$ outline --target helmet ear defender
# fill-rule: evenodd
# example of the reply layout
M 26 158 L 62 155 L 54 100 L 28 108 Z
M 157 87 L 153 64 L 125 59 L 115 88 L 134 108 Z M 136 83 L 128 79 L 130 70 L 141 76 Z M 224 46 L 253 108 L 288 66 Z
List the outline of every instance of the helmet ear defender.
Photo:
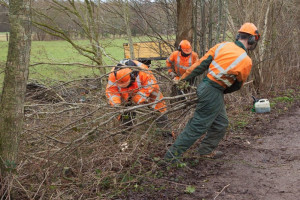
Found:
M 256 40 L 255 41 L 255 36 L 254 35 L 250 35 L 248 38 L 248 42 L 246 42 L 250 45 L 251 45 L 255 44 Z
M 255 31 L 256 35 L 251 35 L 249 36 L 247 41 L 248 45 L 252 45 L 256 43 L 259 39 L 259 33 L 257 30 Z M 237 34 L 236 39 L 236 41 L 240 39 L 241 37 L 241 35 L 239 34 Z

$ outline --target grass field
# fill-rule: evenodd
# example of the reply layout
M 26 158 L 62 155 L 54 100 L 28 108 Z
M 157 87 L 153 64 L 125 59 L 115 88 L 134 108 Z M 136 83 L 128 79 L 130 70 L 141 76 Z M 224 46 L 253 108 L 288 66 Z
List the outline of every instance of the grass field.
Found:
M 0 32 L 0 42 L 3 41 L 7 41 L 7 39 L 6 32 Z
M 33 41 L 31 51 L 31 58 L 30 63 L 32 64 L 40 62 L 55 63 L 73 63 L 77 62 L 87 64 L 96 64 L 87 58 L 81 55 L 68 43 L 64 41 Z M 39 65 L 29 68 L 29 80 L 35 80 L 49 84 L 54 84 L 58 81 L 64 81 L 71 80 L 75 78 L 80 78 L 86 76 L 98 76 L 99 72 L 97 69 L 85 68 L 78 66 L 67 66 L 45 65 Z M 105 50 L 105 53 L 111 57 L 116 60 L 120 60 L 124 57 L 123 44 L 127 42 L 125 39 L 109 39 L 101 41 Z M 0 72 L 4 69 L 7 57 L 8 42 L 4 41 L 0 41 Z M 109 57 L 103 56 L 104 61 L 104 65 L 111 65 L 117 63 Z M 80 40 L 82 41 L 77 41 L 77 43 L 86 47 L 89 47 L 89 42 L 84 40 Z M 2 85 L 4 73 L 0 73 L 0 83 Z

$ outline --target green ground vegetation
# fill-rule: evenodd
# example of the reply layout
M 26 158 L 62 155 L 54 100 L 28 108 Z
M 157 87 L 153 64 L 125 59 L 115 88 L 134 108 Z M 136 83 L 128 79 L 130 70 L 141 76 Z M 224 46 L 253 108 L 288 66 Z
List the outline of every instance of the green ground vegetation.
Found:
M 32 64 L 41 62 L 46 63 L 81 63 L 94 65 L 95 63 L 90 60 L 84 56 L 79 54 L 68 42 L 64 41 L 33 41 L 32 43 L 30 63 Z M 91 68 L 81 67 L 79 65 L 75 66 L 41 65 L 31 66 L 29 70 L 29 81 L 36 81 L 49 84 L 54 84 L 60 81 L 66 81 L 87 76 L 99 76 L 99 70 Z M 106 39 L 100 42 L 103 45 L 105 52 L 108 56 L 103 56 L 104 61 L 103 65 L 111 65 L 116 63 L 116 62 L 124 57 L 123 43 L 128 42 L 124 39 Z M 6 62 L 8 46 L 8 42 L 2 41 L 0 44 L 0 72 L 4 71 L 4 67 Z M 86 40 L 80 40 L 75 42 L 86 47 L 90 48 L 89 42 Z M 2 85 L 4 73 L 0 73 L 0 84 Z

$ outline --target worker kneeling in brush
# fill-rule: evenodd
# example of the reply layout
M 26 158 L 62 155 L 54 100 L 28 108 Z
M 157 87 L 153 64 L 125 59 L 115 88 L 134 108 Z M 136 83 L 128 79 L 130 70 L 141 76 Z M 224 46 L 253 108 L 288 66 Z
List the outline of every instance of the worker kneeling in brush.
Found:
M 173 161 L 181 157 L 184 152 L 199 138 L 206 133 L 206 135 L 201 142 L 198 152 L 202 157 L 208 157 L 212 158 L 221 156 L 223 153 L 219 151 L 215 151 L 215 149 L 224 136 L 228 125 L 228 120 L 225 108 L 224 98 L 224 94 L 233 92 L 240 89 L 250 73 L 252 65 L 252 60 L 247 54 L 247 50 L 253 50 L 259 41 L 260 35 L 255 25 L 251 23 L 245 23 L 239 30 L 235 42 L 226 42 L 220 43 L 211 48 L 206 54 L 186 71 L 180 79 L 184 81 L 187 81 L 201 74 L 208 69 L 208 74 L 199 85 L 197 89 L 198 103 L 194 115 L 189 121 L 184 129 L 170 148 L 165 155 L 165 160 L 169 161 Z
M 120 61 L 118 65 L 112 69 L 108 79 L 108 83 L 106 89 L 106 95 L 108 99 L 111 106 L 119 106 L 122 104 L 126 106 L 130 106 L 134 104 L 140 105 L 138 104 L 153 103 L 151 107 L 162 114 L 166 111 L 166 105 L 165 101 L 161 100 L 163 96 L 157 83 L 156 79 L 153 74 L 146 65 L 134 60 L 125 59 Z M 131 111 L 130 113 L 125 113 L 121 116 L 121 120 L 124 125 L 131 126 L 132 124 L 132 119 L 135 117 L 136 113 Z M 168 120 L 166 115 L 161 115 L 157 120 L 157 126 L 162 129 L 167 126 Z M 171 137 L 171 132 L 167 131 L 161 132 L 165 135 L 170 135 Z

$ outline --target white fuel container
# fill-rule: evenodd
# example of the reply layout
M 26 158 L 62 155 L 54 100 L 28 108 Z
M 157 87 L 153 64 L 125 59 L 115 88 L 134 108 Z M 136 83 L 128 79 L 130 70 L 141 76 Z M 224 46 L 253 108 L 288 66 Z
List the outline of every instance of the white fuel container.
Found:
M 255 112 L 258 113 L 263 113 L 270 112 L 270 104 L 268 99 L 260 99 L 254 104 L 255 110 Z

